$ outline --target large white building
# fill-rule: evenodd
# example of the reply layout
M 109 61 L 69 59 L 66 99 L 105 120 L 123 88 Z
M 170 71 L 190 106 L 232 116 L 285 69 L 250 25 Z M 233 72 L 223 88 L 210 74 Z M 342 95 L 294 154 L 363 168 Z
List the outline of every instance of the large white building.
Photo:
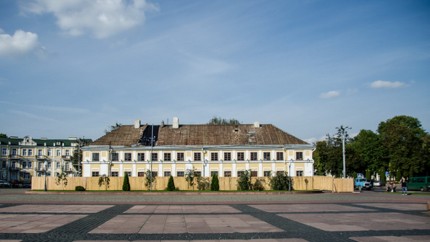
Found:
M 314 176 L 314 161 L 312 157 L 313 146 L 300 139 L 293 136 L 270 124 L 261 124 L 257 122 L 253 124 L 223 125 L 200 124 L 194 125 L 180 124 L 178 118 L 173 118 L 173 125 L 141 125 L 140 120 L 135 121 L 134 125 L 123 125 L 101 137 L 89 145 L 82 148 L 83 152 L 82 164 L 84 177 L 99 176 L 124 176 L 125 172 L 131 177 L 145 176 L 146 172 L 152 171 L 152 175 L 161 177 L 170 175 L 180 177 L 192 170 L 198 175 L 208 177 L 216 174 L 220 177 L 236 177 L 246 170 L 251 172 L 251 176 L 260 177 L 273 175 L 279 172 L 285 172 L 292 176 Z
M 34 139 L 31 137 L 27 136 L 23 138 L 14 137 L 0 138 L 0 180 L 5 180 L 14 183 L 19 183 L 21 184 L 30 183 L 32 176 L 41 176 L 46 174 L 48 176 L 56 176 L 64 172 L 70 176 L 79 175 L 77 169 L 77 163 L 73 164 L 73 156 L 76 149 L 78 148 L 79 140 L 75 138 L 63 139 L 49 139 L 45 138 L 39 139 Z

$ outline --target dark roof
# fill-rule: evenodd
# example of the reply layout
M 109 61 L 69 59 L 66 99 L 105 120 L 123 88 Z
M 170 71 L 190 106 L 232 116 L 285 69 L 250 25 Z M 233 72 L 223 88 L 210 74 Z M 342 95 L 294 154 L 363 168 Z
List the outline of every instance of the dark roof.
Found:
M 54 144 L 58 145 L 58 143 L 67 147 L 67 146 L 71 146 L 72 143 L 77 143 L 78 141 L 79 140 L 71 139 L 32 139 L 32 141 L 36 142 L 36 146 L 45 146 L 54 146 Z M 20 142 L 23 142 L 24 138 L 14 137 L 10 137 L 6 138 L 0 138 L 0 144 L 3 145 L 8 145 L 9 143 L 14 146 L 18 146 Z M 84 139 L 83 141 L 87 143 L 91 142 L 91 140 L 89 139 Z
M 155 146 L 171 146 L 176 145 L 180 146 L 227 145 L 275 145 L 298 144 L 307 144 L 306 142 L 294 136 L 289 134 L 270 124 L 264 124 L 256 127 L 252 124 L 226 125 L 215 125 L 205 124 L 203 125 L 180 125 L 179 128 L 174 128 L 170 125 L 154 126 Z M 132 125 L 124 125 L 119 128 L 106 134 L 91 144 L 89 145 L 109 145 L 130 146 L 136 144 L 147 145 L 151 145 L 150 139 L 152 131 L 151 125 L 146 125 L 137 129 Z
M 126 146 L 131 146 L 131 145 L 140 143 L 141 138 L 146 127 L 146 125 L 141 126 L 140 128 L 136 128 L 132 125 L 122 125 L 112 131 L 107 133 L 103 136 L 96 140 L 92 143 L 89 145 L 103 145 Z

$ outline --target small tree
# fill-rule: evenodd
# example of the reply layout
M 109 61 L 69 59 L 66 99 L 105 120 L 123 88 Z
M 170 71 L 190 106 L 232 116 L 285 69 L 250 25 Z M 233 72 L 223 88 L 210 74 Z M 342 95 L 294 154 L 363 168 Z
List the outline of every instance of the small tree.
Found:
M 147 170 L 145 176 L 145 186 L 149 189 L 147 190 L 151 190 L 152 186 L 153 182 L 154 184 L 155 178 L 154 176 L 153 178 L 152 172 L 149 170 Z
M 103 184 L 105 186 L 105 190 L 107 190 L 108 187 L 109 189 L 110 179 L 108 176 L 104 175 L 100 177 L 99 176 L 98 184 L 100 188 Z
M 245 191 L 252 190 L 251 177 L 250 178 L 251 172 L 248 171 L 246 169 L 240 176 L 237 181 L 239 183 L 237 184 L 238 190 Z
M 130 188 L 129 177 L 127 172 L 125 172 L 124 177 L 122 189 L 124 191 L 130 191 Z
M 174 176 L 170 176 L 168 182 L 168 184 L 166 190 L 169 191 L 174 191 L 176 190 L 173 177 Z
M 191 185 L 194 191 L 194 168 L 192 169 L 187 169 L 186 171 L 185 178 L 187 182 L 188 188 L 189 189 Z
M 214 175 L 212 178 L 211 185 L 210 189 L 212 190 L 210 191 L 219 191 L 219 181 L 218 176 L 219 175 L 215 174 Z
M 256 179 L 255 183 L 253 185 L 253 190 L 262 191 L 264 190 L 264 188 L 262 180 L 258 179 Z
M 55 181 L 57 185 L 63 184 L 62 185 L 63 191 L 66 186 L 67 186 L 68 183 L 67 174 L 63 172 L 57 176 Z

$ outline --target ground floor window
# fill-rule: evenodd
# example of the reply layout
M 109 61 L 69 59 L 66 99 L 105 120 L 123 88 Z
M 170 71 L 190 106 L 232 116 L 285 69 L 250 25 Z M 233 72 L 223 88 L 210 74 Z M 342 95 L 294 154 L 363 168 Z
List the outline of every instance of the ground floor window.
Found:
M 299 170 L 300 171 L 296 171 L 296 176 L 303 176 L 303 171 Z
M 224 177 L 231 177 L 231 171 L 224 171 Z
M 132 176 L 132 172 L 130 171 L 126 171 L 124 175 L 127 174 L 130 178 Z
M 177 171 L 177 177 L 184 177 L 184 171 Z
M 219 176 L 218 175 L 218 171 L 211 171 L 211 177 L 213 177 L 215 175 Z
M 93 171 L 92 173 L 92 177 L 98 177 L 99 176 L 99 172 L 97 171 Z
M 251 177 L 257 177 L 258 176 L 258 172 L 256 171 L 251 171 Z
M 145 173 L 146 172 L 138 172 L 138 177 L 144 177 Z
M 166 177 L 170 177 L 171 176 L 171 172 L 169 171 L 164 171 L 164 176 Z
M 264 171 L 263 175 L 264 173 L 264 177 L 270 177 L 271 175 L 271 171 Z
M 119 173 L 117 171 L 113 171 L 111 174 L 112 177 L 118 177 Z

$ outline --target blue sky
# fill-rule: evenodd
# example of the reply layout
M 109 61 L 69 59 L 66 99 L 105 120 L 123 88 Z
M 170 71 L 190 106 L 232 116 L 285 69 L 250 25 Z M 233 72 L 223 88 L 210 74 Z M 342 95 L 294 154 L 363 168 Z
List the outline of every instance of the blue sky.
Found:
M 351 134 L 363 129 L 376 130 L 379 123 L 397 115 L 409 115 L 419 119 L 425 130 L 430 131 L 430 3 L 426 1 L 309 1 L 275 0 L 271 1 L 231 0 L 206 1 L 192 0 L 175 1 L 153 0 L 104 1 L 66 0 L 62 1 L 36 0 L 21 1 L 3 0 L 0 4 L 0 132 L 8 135 L 57 138 L 77 137 L 98 138 L 113 123 L 132 124 L 135 119 L 141 119 L 143 123 L 158 124 L 162 121 L 169 122 L 177 115 L 181 123 L 192 124 L 205 123 L 214 116 L 237 119 L 243 123 L 270 123 L 304 140 L 313 141 L 335 132 L 335 128 L 341 125 L 352 126 Z

